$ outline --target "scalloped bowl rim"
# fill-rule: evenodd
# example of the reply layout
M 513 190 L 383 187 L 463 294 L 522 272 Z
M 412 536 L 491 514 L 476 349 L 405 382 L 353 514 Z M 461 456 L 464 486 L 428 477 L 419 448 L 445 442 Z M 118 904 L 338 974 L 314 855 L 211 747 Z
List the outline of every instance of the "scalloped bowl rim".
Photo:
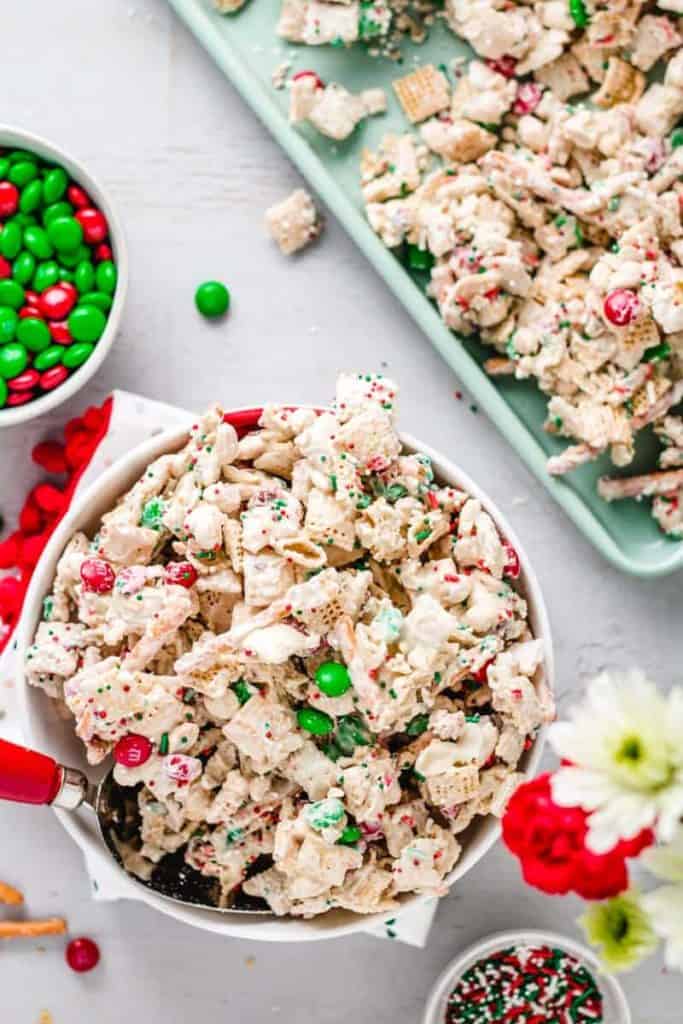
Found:
M 87 765 L 70 723 L 68 734 L 44 694 L 26 683 L 22 661 L 41 615 L 43 597 L 50 590 L 58 558 L 77 529 L 91 529 L 97 520 L 138 477 L 153 458 L 179 448 L 187 438 L 187 428 L 176 428 L 163 432 L 138 445 L 116 461 L 76 499 L 56 529 L 38 562 L 28 589 L 17 633 L 17 689 L 23 732 L 27 741 L 64 762 L 96 774 Z M 113 862 L 122 893 L 188 924 L 223 935 L 266 941 L 306 941 L 327 939 L 364 931 L 387 920 L 387 912 L 363 916 L 339 909 L 309 920 L 283 917 L 221 913 L 176 903 L 138 884 Z M 437 478 L 479 499 L 507 540 L 514 546 L 520 561 L 523 587 L 534 635 L 544 640 L 544 675 L 549 688 L 554 689 L 554 664 L 551 628 L 540 586 L 519 538 L 492 500 L 460 469 L 442 454 L 404 432 L 399 433 L 405 448 L 430 456 Z M 447 880 L 450 886 L 474 867 L 500 836 L 500 822 L 491 816 L 480 821 L 468 840 L 461 858 Z M 93 814 L 86 809 L 73 813 L 55 809 L 54 814 L 86 855 L 99 855 L 104 849 Z M 524 755 L 523 768 L 529 776 L 538 769 L 547 730 L 542 726 L 532 748 Z M 396 914 L 427 901 L 430 896 L 406 896 Z M 247 411 L 248 406 L 226 411 L 226 415 Z M 57 734 L 62 731 L 60 750 Z

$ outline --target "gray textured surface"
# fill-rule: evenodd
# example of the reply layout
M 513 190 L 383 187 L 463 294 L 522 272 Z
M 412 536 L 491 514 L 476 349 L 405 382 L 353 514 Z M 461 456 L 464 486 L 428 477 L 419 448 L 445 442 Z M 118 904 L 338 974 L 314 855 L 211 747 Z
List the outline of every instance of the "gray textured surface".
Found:
M 277 398 L 315 402 L 328 397 L 338 368 L 385 368 L 403 387 L 402 426 L 448 453 L 479 481 L 510 516 L 539 572 L 555 628 L 560 691 L 564 698 L 589 674 L 603 667 L 638 663 L 667 685 L 680 673 L 680 575 L 658 583 L 635 582 L 614 572 L 570 526 L 480 413 L 453 397 L 458 385 L 335 223 L 329 223 L 322 244 L 288 263 L 262 234 L 263 209 L 299 182 L 292 168 L 207 58 L 159 0 L 62 0 L 15 0 L 3 13 L 2 118 L 52 138 L 86 162 L 111 192 L 128 229 L 133 283 L 119 341 L 94 385 L 47 419 L 2 434 L 0 461 L 3 513 L 11 520 L 34 476 L 27 458 L 31 445 L 116 385 L 195 408 L 218 396 L 226 405 Z M 579 901 L 546 898 L 522 886 L 515 863 L 498 848 L 442 903 L 427 949 L 421 951 L 364 937 L 308 946 L 262 946 L 200 934 L 133 904 L 93 904 L 78 852 L 49 813 L 5 806 L 0 809 L 0 877 L 22 884 L 34 914 L 68 914 L 72 932 L 92 935 L 102 945 L 103 965 L 91 976 L 77 977 L 63 965 L 61 942 L 9 944 L 0 949 L 0 1016 L 10 1024 L 35 1024 L 40 1009 L 49 1008 L 56 1024 L 134 1020 L 163 1024 L 222 1019 L 261 1024 L 279 1018 L 290 1024 L 329 1024 L 353 1019 L 368 1024 L 410 1024 L 417 1021 L 426 995 L 440 969 L 467 943 L 495 929 L 527 925 L 575 933 Z M 681 978 L 665 974 L 655 959 L 624 981 L 637 1024 L 680 1023 Z M 192 307 L 195 283 L 208 276 L 226 279 L 233 291 L 234 307 L 225 325 L 201 323 Z

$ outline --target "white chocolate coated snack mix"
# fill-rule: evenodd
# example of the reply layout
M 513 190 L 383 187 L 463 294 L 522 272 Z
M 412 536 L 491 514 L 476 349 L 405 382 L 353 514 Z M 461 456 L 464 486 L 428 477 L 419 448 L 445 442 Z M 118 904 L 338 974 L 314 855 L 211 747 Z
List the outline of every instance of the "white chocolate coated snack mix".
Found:
M 139 787 L 140 835 L 126 852 L 127 866 L 146 879 L 166 853 L 181 852 L 187 864 L 215 881 L 227 907 L 238 892 L 263 898 L 275 914 L 310 917 L 339 906 L 362 914 L 390 910 L 401 893 L 439 893 L 462 852 L 458 837 L 478 815 L 500 815 L 518 781 L 520 757 L 554 709 L 544 681 L 542 641 L 533 636 L 518 583 L 519 559 L 479 501 L 434 479 L 429 457 L 404 451 L 395 427 L 397 387 L 381 375 L 342 374 L 333 411 L 266 407 L 255 430 L 240 439 L 217 405 L 197 421 L 183 450 L 157 458 L 111 511 L 104 515 L 93 538 L 77 532 L 64 551 L 26 664 L 29 680 L 68 710 L 92 765 L 114 754 L 116 782 Z
M 491 374 L 533 379 L 549 397 L 545 430 L 571 443 L 547 462 L 550 474 L 562 475 L 606 452 L 616 468 L 630 466 L 639 432 L 651 424 L 664 444 L 658 471 L 638 477 L 601 480 L 598 492 L 608 499 L 653 496 L 653 512 L 662 529 L 673 538 L 683 539 L 683 459 L 677 439 L 683 430 L 683 418 L 674 411 L 683 396 L 683 224 L 683 51 L 682 0 L 541 0 L 513 3 L 502 0 L 446 0 L 445 17 L 452 30 L 471 45 L 475 59 L 451 65 L 453 84 L 448 103 L 443 102 L 444 75 L 431 93 L 424 67 L 402 82 L 419 78 L 419 115 L 406 110 L 409 120 L 421 122 L 417 134 L 387 135 L 376 150 L 363 153 L 361 180 L 368 222 L 388 247 L 401 249 L 411 267 L 430 272 L 428 291 L 448 326 L 463 336 L 477 335 L 498 353 L 486 365 Z

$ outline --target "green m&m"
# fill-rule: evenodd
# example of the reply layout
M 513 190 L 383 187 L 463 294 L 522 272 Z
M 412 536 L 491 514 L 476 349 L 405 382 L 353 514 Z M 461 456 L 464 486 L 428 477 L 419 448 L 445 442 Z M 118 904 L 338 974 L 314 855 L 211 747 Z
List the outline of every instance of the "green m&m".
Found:
M 92 343 L 98 341 L 104 331 L 106 324 L 106 316 L 100 309 L 93 305 L 78 305 L 71 313 L 68 318 L 68 325 L 72 336 L 75 341 Z
M 22 244 L 22 228 L 14 219 L 6 223 L 0 233 L 0 252 L 7 260 L 14 260 L 21 250 Z
M 14 309 L 8 306 L 0 306 L 0 344 L 5 344 L 12 341 L 15 336 L 18 323 L 18 314 Z
M 22 286 L 27 286 L 33 277 L 36 267 L 36 262 L 35 258 L 31 253 L 24 251 L 19 254 L 14 261 L 12 268 L 12 278 Z
M 0 306 L 7 306 L 19 311 L 24 302 L 25 292 L 23 287 L 14 280 L 8 278 L 0 281 Z
M 51 204 L 61 199 L 65 193 L 68 185 L 68 176 L 65 170 L 60 167 L 56 167 L 46 173 L 43 184 L 43 195 L 46 203 Z
M 117 272 L 115 264 L 110 260 L 103 260 L 97 267 L 95 274 L 95 280 L 98 290 L 111 296 L 115 291 L 117 280 Z M 92 286 L 88 289 L 83 290 L 91 290 Z
M 41 373 L 61 363 L 63 357 L 66 350 L 63 345 L 51 345 L 50 347 L 43 350 L 36 356 L 33 362 L 33 367 Z
M 11 379 L 22 373 L 28 364 L 28 356 L 26 348 L 21 344 L 17 342 L 11 342 L 0 347 L 0 377 L 7 379 Z
M 318 686 L 322 693 L 330 697 L 339 697 L 348 691 L 351 686 L 351 679 L 347 668 L 340 663 L 332 661 L 327 662 L 323 662 L 317 669 L 315 673 L 315 679 Z
M 16 330 L 16 339 L 29 350 L 33 352 L 39 353 L 48 348 L 51 344 L 51 337 L 49 329 L 46 323 L 41 319 L 30 317 L 19 319 Z
M 53 260 L 48 260 L 38 264 L 35 273 L 33 281 L 33 289 L 41 293 L 56 283 L 59 279 L 60 268 L 58 263 Z
M 300 728 L 312 734 L 321 736 L 326 735 L 333 731 L 334 727 L 333 719 L 328 715 L 321 711 L 307 706 L 300 709 L 297 713 L 297 721 Z
M 90 356 L 94 348 L 93 344 L 85 342 L 80 342 L 68 346 L 64 351 L 62 362 L 67 369 L 75 369 L 83 364 Z
M 195 293 L 195 303 L 198 310 L 202 315 L 208 318 L 216 318 L 225 314 L 229 307 L 230 301 L 230 295 L 225 285 L 217 281 L 208 281 L 199 285 Z
M 46 229 L 49 240 L 58 252 L 72 252 L 79 248 L 83 240 L 83 229 L 78 221 L 72 216 L 58 216 L 51 219 L 48 223 Z

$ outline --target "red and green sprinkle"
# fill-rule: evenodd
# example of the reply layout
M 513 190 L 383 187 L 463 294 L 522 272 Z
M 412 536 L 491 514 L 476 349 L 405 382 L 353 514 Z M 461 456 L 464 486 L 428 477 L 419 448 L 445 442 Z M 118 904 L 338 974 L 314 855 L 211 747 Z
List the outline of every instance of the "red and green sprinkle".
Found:
M 604 1021 L 601 993 L 592 975 L 581 962 L 560 948 L 521 946 L 506 948 L 478 961 L 464 973 L 449 996 L 444 1024 L 488 1024 L 495 1021 L 504 1024 L 598 1024 Z

